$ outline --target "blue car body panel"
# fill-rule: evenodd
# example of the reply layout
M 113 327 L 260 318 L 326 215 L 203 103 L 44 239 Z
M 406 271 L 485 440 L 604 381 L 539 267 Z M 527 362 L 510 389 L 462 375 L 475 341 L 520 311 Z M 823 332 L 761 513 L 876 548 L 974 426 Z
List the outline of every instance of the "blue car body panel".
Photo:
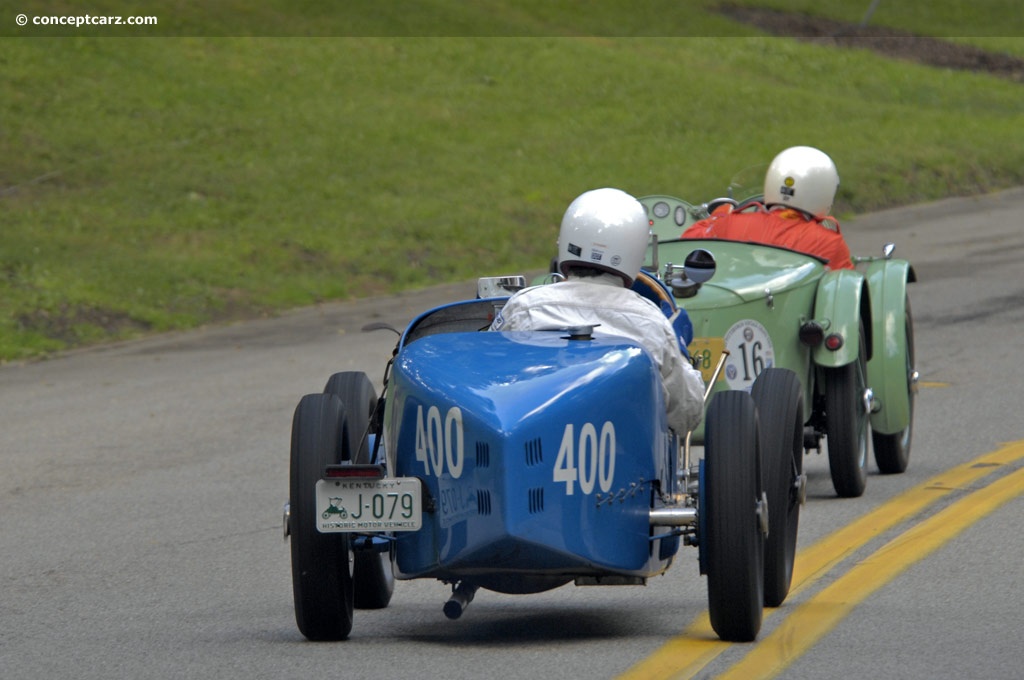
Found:
M 673 492 L 675 436 L 668 430 L 658 368 L 645 350 L 629 339 L 595 333 L 590 339 L 570 339 L 563 332 L 438 332 L 416 335 L 438 315 L 453 329 L 461 313 L 474 318 L 467 326 L 480 328 L 476 314 L 486 314 L 487 301 L 449 306 L 422 315 L 409 326 L 393 365 L 384 431 L 389 475 L 421 478 L 428 502 L 422 530 L 396 535 L 396 573 L 399 578 L 435 577 L 445 579 L 501 575 L 500 591 L 525 592 L 553 587 L 578 576 L 623 575 L 646 577 L 666 570 L 679 540 L 662 528 L 660 540 L 649 525 L 649 513 L 661 492 Z

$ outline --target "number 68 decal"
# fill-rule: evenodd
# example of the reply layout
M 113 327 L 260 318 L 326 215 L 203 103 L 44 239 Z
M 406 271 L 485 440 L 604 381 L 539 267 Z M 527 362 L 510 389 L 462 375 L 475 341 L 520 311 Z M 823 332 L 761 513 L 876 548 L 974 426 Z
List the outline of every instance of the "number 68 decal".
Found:
M 616 438 L 614 425 L 608 420 L 601 426 L 600 433 L 593 423 L 582 424 L 577 437 L 573 423 L 566 425 L 553 470 L 553 481 L 566 483 L 566 495 L 573 495 L 578 481 L 581 492 L 586 495 L 593 494 L 596 482 L 602 493 L 610 491 L 613 485 L 615 468 Z

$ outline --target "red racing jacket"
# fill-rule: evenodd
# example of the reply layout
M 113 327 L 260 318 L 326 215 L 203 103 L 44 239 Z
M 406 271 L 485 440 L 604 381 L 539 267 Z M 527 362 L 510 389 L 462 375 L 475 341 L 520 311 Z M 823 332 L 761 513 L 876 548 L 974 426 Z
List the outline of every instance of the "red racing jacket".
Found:
M 838 221 L 831 217 L 818 220 L 792 209 L 760 210 L 737 212 L 719 209 L 711 216 L 692 225 L 681 236 L 685 239 L 718 239 L 760 243 L 779 246 L 818 257 L 827 261 L 827 267 L 834 269 L 853 268 L 850 250 L 841 233 Z

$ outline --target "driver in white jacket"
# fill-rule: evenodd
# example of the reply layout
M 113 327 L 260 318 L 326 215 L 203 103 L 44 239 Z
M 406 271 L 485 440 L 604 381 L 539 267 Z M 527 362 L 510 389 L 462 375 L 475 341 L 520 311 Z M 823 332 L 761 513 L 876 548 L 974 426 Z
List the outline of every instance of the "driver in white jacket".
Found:
M 704 383 L 700 374 L 681 354 L 674 329 L 662 311 L 653 303 L 629 289 L 641 267 L 649 236 L 649 224 L 645 209 L 634 197 L 618 189 L 604 188 L 583 193 L 568 207 L 560 228 L 558 266 L 567 281 L 524 289 L 510 298 L 490 326 L 492 330 L 548 330 L 590 325 L 595 327 L 595 333 L 619 335 L 636 340 L 649 352 L 660 368 L 669 426 L 678 433 L 683 434 L 697 427 L 702 419 Z

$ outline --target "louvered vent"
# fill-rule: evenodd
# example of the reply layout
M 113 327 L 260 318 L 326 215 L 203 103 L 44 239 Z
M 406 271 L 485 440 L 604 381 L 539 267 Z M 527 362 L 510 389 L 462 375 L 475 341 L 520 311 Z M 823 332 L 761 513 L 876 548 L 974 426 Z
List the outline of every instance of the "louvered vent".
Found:
M 544 491 L 543 487 L 533 488 L 528 490 L 528 509 L 531 514 L 535 514 L 544 511 Z
M 540 437 L 526 442 L 525 447 L 525 454 L 526 464 L 530 466 L 540 465 L 543 461 L 541 442 Z
M 479 515 L 491 515 L 491 501 L 490 492 L 486 490 L 477 490 L 477 509 Z
M 489 447 L 488 443 L 484 442 L 476 442 L 476 467 L 480 468 L 489 466 L 490 462 Z

